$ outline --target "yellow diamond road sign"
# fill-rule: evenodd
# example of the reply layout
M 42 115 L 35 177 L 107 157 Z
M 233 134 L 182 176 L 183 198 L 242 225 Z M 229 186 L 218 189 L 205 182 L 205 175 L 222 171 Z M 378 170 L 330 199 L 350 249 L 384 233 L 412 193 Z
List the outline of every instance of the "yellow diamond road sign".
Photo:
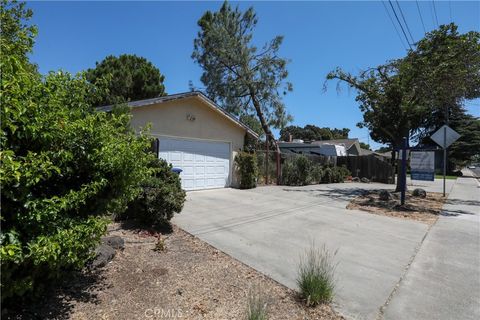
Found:
M 455 131 L 446 125 L 444 125 L 431 136 L 431 139 L 443 148 L 447 148 L 453 143 L 460 137 L 460 134 Z

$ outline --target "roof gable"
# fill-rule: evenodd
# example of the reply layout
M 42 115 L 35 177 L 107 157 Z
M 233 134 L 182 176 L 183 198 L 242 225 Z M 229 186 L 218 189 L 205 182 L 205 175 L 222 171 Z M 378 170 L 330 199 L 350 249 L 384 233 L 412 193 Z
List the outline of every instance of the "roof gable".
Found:
M 201 92 L 196 91 L 182 93 L 169 95 L 155 98 L 128 102 L 127 105 L 132 108 L 152 106 L 171 101 L 189 98 L 194 98 L 198 99 L 214 111 L 220 114 L 229 120 L 236 125 L 246 130 L 249 134 L 258 139 L 259 135 L 246 125 L 241 122 L 234 116 L 223 109 Z M 96 109 L 99 111 L 103 111 L 107 112 L 112 110 L 114 107 L 114 105 L 110 105 L 108 106 L 103 106 Z

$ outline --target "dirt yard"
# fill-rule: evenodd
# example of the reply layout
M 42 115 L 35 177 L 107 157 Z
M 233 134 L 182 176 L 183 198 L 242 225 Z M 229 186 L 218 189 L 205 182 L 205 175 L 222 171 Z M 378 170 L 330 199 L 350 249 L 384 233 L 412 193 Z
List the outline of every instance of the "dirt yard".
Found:
M 437 220 L 445 201 L 441 193 L 428 192 L 426 198 L 418 197 L 413 196 L 411 190 L 406 193 L 405 205 L 400 205 L 400 192 L 391 193 L 392 198 L 389 200 L 380 200 L 379 195 L 381 190 L 370 190 L 355 198 L 347 205 L 347 209 L 355 209 L 364 211 L 375 214 L 400 218 L 414 220 L 431 225 Z
M 175 226 L 171 233 L 163 236 L 166 250 L 162 251 L 156 250 L 158 241 L 157 236 L 152 233 L 123 227 L 114 223 L 110 228 L 109 235 L 118 235 L 125 239 L 125 249 L 118 252 L 113 260 L 97 272 L 84 274 L 69 282 L 44 303 L 42 308 L 36 308 L 35 313 L 23 318 L 29 317 L 64 319 L 236 319 L 244 319 L 247 301 L 247 292 L 252 288 L 259 288 L 268 298 L 269 319 L 344 319 L 326 305 L 309 308 L 303 306 L 296 293 L 181 230 Z

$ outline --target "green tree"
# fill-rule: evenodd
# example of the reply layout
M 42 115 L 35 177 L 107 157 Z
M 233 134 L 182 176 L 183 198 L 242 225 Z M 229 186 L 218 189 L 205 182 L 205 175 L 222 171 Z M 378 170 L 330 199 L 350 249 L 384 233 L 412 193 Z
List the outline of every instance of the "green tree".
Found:
M 460 34 L 456 25 L 452 23 L 447 25 L 443 25 L 429 33 L 417 43 L 415 50 L 409 52 L 403 60 L 408 68 L 405 72 L 410 79 L 407 83 L 412 91 L 421 99 L 421 104 L 429 107 L 429 113 L 424 116 L 420 137 L 427 136 L 444 124 L 448 122 L 451 117 L 461 117 L 465 114 L 464 101 L 473 99 L 480 98 L 480 33 L 475 31 Z
M 69 270 L 82 267 L 92 254 L 92 250 L 106 229 L 107 215 L 125 210 L 127 204 L 141 192 L 140 182 L 146 179 L 151 173 L 147 165 L 152 156 L 145 152 L 151 142 L 144 136 L 136 136 L 129 128 L 129 115 L 96 113 L 93 104 L 98 90 L 81 76 L 76 77 L 60 72 L 41 77 L 29 61 L 28 56 L 32 49 L 36 29 L 27 22 L 33 14 L 24 4 L 2 1 L 1 6 L 1 90 L 0 182 L 2 187 L 1 198 L 1 219 L 0 244 L 2 307 L 10 306 L 13 302 L 20 303 L 20 297 L 33 291 L 37 292 Z
M 281 129 L 280 134 L 280 139 L 284 141 L 289 141 L 290 135 L 295 139 L 301 139 L 307 141 L 327 140 L 336 139 L 344 139 L 348 138 L 348 134 L 351 129 L 345 128 L 341 129 L 325 127 L 321 128 L 314 125 L 307 125 L 302 128 L 298 126 L 288 126 Z
M 480 119 L 466 113 L 458 113 L 450 116 L 449 125 L 460 134 L 460 138 L 448 148 L 448 160 L 450 163 L 449 168 L 452 169 L 455 167 L 462 167 L 471 162 L 474 158 L 480 154 Z
M 428 33 L 425 38 L 419 41 L 415 50 L 411 50 L 405 58 L 391 61 L 386 64 L 360 72 L 357 77 L 338 68 L 327 75 L 327 80 L 337 79 L 358 91 L 356 99 L 363 114 L 363 121 L 358 124 L 359 127 L 368 127 L 372 140 L 389 145 L 392 149 L 401 147 L 403 136 L 409 141 L 417 141 L 431 133 L 434 128 L 444 123 L 446 119 L 445 115 L 462 114 L 464 100 L 479 97 L 480 93 L 479 86 L 480 81 L 479 32 L 470 32 L 462 35 L 458 33 L 455 24 L 450 24 Z
M 381 147 L 376 150 L 375 151 L 375 152 L 380 153 L 390 152 L 392 151 L 390 147 Z
M 164 84 L 164 76 L 160 73 L 159 69 L 146 59 L 135 55 L 128 54 L 124 54 L 117 57 L 110 55 L 100 62 L 97 61 L 95 69 L 88 69 L 86 73 L 87 80 L 94 84 L 101 83 L 102 87 L 106 87 L 107 92 L 97 101 L 98 105 L 109 105 L 138 100 L 158 97 L 166 95 Z
M 371 150 L 371 148 L 369 144 L 363 142 L 359 142 L 360 147 L 363 149 L 367 150 Z
M 281 96 L 292 89 L 292 85 L 286 81 L 288 73 L 286 69 L 287 60 L 279 57 L 279 50 L 283 37 L 277 36 L 259 50 L 252 42 L 253 32 L 257 23 L 257 18 L 253 8 L 249 8 L 245 12 L 241 12 L 238 7 L 234 9 L 225 1 L 218 12 L 207 11 L 198 22 L 200 30 L 194 42 L 194 50 L 191 58 L 203 68 L 201 80 L 206 87 L 207 95 L 218 103 L 228 111 L 238 116 L 254 113 L 260 122 L 267 139 L 276 145 L 274 137 L 270 127 L 279 128 L 283 127 L 291 118 L 287 113 Z
M 256 116 L 255 115 L 247 114 L 242 114 L 239 119 L 242 123 L 246 125 L 256 133 L 258 134 L 259 138 L 264 138 L 265 134 L 262 127 L 260 122 Z

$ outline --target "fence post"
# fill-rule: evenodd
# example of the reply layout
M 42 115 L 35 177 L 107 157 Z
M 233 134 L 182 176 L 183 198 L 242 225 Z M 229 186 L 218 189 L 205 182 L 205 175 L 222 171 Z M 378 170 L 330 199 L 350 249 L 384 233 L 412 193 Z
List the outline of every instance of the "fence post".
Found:
M 280 157 L 280 153 L 277 149 L 276 154 L 276 161 L 277 179 L 277 185 L 280 185 L 281 183 L 281 170 Z
M 266 143 L 266 153 L 265 157 L 266 161 L 265 166 L 265 184 L 268 185 L 269 183 L 268 165 L 269 163 L 268 159 L 269 157 L 269 141 L 267 136 Z

